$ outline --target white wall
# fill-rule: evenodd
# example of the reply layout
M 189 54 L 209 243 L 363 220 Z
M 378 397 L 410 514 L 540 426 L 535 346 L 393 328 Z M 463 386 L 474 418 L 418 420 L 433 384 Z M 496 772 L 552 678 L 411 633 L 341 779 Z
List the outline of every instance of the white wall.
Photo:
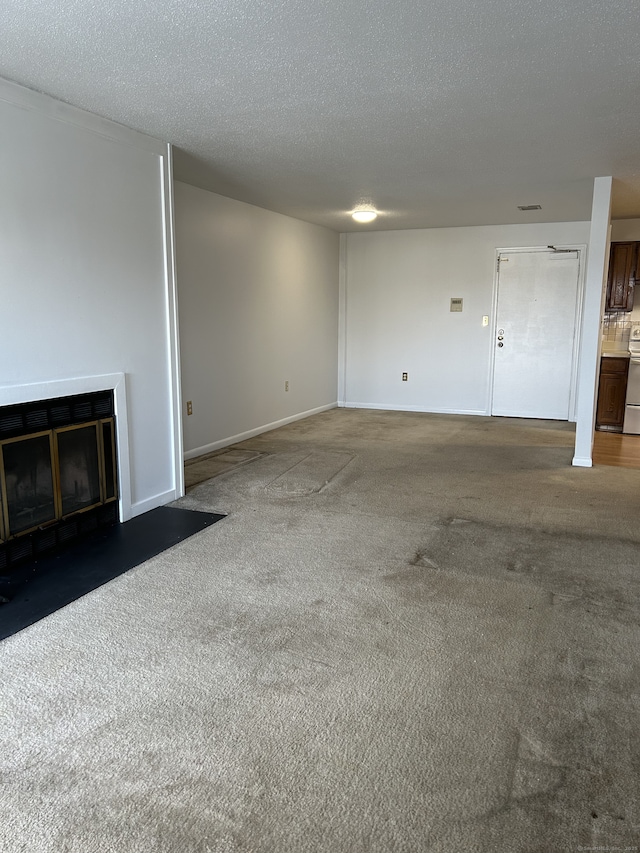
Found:
M 176 249 L 179 302 L 183 401 L 193 401 L 193 415 L 183 417 L 186 457 L 196 456 L 273 427 L 337 404 L 339 235 L 329 230 L 177 182 L 175 188 Z
M 359 233 L 346 234 L 345 245 L 345 381 L 344 405 L 425 411 L 487 414 L 489 410 L 490 374 L 493 347 L 492 324 L 496 255 L 496 248 L 525 247 L 588 243 L 589 222 L 576 222 Z M 463 314 L 449 313 L 451 297 L 463 297 Z M 489 327 L 482 327 L 482 315 L 490 315 Z M 409 382 L 401 382 L 401 373 L 409 373 Z
M 34 383 L 45 383 L 111 374 L 125 374 L 130 472 L 131 515 L 173 500 L 180 491 L 180 473 L 176 465 L 176 443 L 181 435 L 175 420 L 177 393 L 177 350 L 174 337 L 171 240 L 168 224 L 171 213 L 169 151 L 164 144 L 4 81 L 0 81 L 0 297 L 2 324 L 0 343 L 0 400 L 3 405 L 30 397 Z

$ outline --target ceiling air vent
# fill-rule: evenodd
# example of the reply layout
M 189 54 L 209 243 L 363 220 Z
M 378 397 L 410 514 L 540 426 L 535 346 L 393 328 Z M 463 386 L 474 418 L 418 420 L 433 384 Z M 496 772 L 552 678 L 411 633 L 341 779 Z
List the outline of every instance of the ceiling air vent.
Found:
M 541 209 L 541 205 L 537 204 L 532 204 L 534 205 L 519 205 L 518 208 L 521 211 L 526 211 L 539 210 Z

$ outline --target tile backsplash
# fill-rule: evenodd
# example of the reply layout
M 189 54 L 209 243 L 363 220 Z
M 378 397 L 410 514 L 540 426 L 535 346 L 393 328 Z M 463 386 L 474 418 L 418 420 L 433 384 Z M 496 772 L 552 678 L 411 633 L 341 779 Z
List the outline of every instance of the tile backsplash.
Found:
M 604 315 L 602 330 L 603 331 L 602 340 L 610 345 L 616 343 L 616 348 L 623 349 L 628 348 L 631 324 L 632 322 L 628 314 L 613 313 Z

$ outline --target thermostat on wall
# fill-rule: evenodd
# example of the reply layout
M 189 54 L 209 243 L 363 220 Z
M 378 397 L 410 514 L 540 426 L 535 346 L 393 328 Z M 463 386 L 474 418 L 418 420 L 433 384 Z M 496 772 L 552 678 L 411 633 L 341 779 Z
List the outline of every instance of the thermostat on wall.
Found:
M 463 308 L 463 298 L 451 298 L 450 303 L 450 312 L 462 312 Z

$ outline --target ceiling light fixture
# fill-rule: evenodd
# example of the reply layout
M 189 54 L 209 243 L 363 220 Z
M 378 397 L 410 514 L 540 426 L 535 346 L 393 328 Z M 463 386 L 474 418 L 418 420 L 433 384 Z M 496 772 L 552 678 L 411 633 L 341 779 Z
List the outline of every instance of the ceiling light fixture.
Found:
M 367 223 L 371 222 L 376 219 L 377 215 L 378 215 L 376 211 L 369 209 L 360 209 L 352 212 L 352 217 L 356 222 L 363 223 Z

